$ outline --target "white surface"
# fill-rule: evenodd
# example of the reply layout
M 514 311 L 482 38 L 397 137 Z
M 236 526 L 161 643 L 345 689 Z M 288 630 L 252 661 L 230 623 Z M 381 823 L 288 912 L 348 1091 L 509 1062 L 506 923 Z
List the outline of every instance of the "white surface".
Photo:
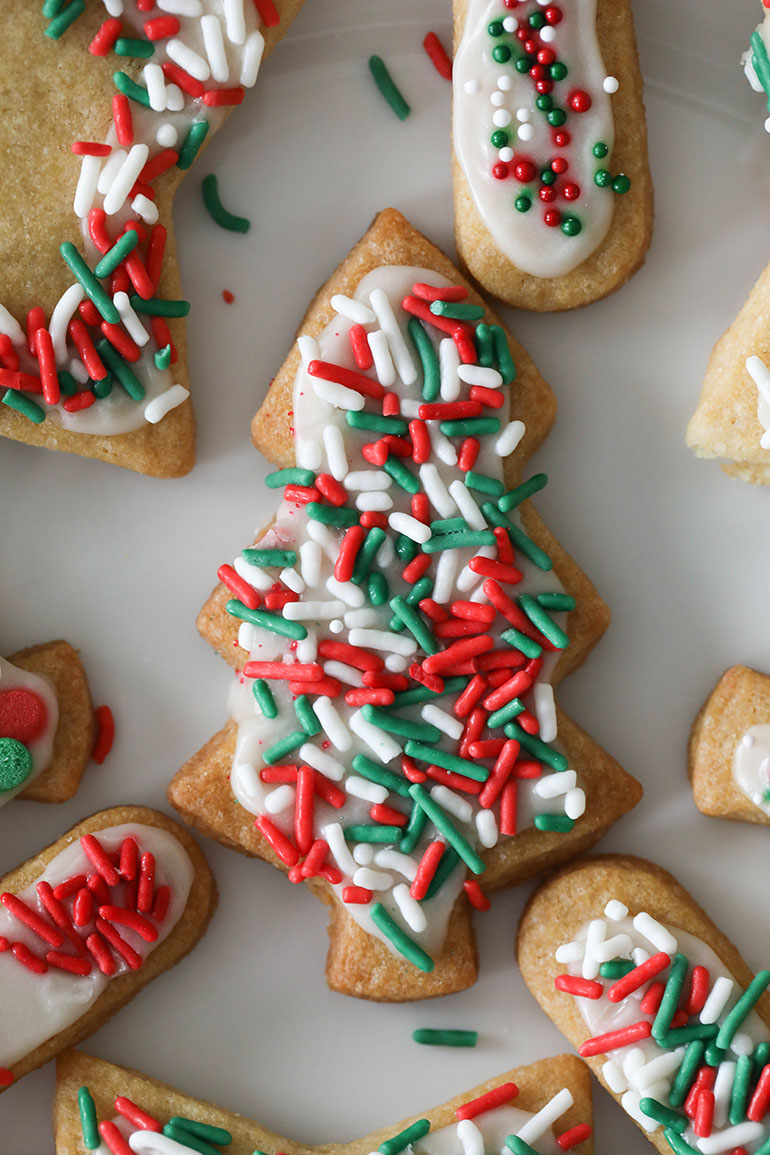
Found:
M 97 463 L 3 441 L 0 450 L 3 520 L 0 642 L 3 652 L 64 635 L 81 649 L 96 701 L 111 704 L 118 722 L 115 749 L 102 768 L 91 766 L 75 799 L 57 807 L 16 801 L 0 812 L 0 873 L 20 862 L 87 813 L 122 801 L 164 806 L 165 785 L 179 765 L 223 723 L 230 673 L 194 632 L 194 617 L 216 573 L 271 511 L 273 498 L 259 483 L 267 468 L 249 441 L 248 423 L 286 352 L 309 297 L 364 230 L 377 209 L 392 203 L 439 244 L 452 249 L 448 148 L 449 88 L 426 61 L 420 42 L 430 28 L 449 40 L 449 0 L 310 0 L 252 92 L 191 174 L 180 195 L 176 220 L 185 290 L 192 301 L 191 364 L 199 431 L 197 468 L 182 481 L 157 481 Z M 761 98 L 749 91 L 737 62 L 759 14 L 756 2 L 648 0 L 636 4 L 647 99 L 657 215 L 655 238 L 645 267 L 620 294 L 570 316 L 505 315 L 558 394 L 560 419 L 534 464 L 552 477 L 536 505 L 612 606 L 615 621 L 603 642 L 561 693 L 570 714 L 645 783 L 645 800 L 605 838 L 602 849 L 646 854 L 673 870 L 758 968 L 768 961 L 767 829 L 705 819 L 693 807 L 685 771 L 686 739 L 696 710 L 726 665 L 741 661 L 768 670 L 768 492 L 728 480 L 715 463 L 696 461 L 682 440 L 712 343 L 733 318 L 768 256 L 768 148 Z M 529 887 L 495 896 L 491 912 L 477 919 L 482 977 L 473 990 L 437 1003 L 380 1007 L 329 994 L 323 978 L 326 912 L 310 895 L 267 867 L 207 842 L 205 849 L 221 887 L 221 904 L 208 934 L 190 958 L 159 980 L 83 1046 L 93 1053 L 145 1071 L 308 1143 L 348 1139 L 427 1108 L 508 1068 L 567 1048 L 522 985 L 513 960 L 514 934 Z M 0 1096 L 0 1153 L 50 1155 L 51 1065 Z M 604 1092 L 596 1089 L 597 1150 L 644 1155 L 649 1144 Z M 200 206 L 199 180 L 216 170 L 224 205 L 254 222 L 246 238 L 218 230 Z M 408 121 L 399 123 L 372 85 L 365 62 L 372 51 L 383 55 L 414 108 Z M 478 1028 L 481 1042 L 475 1051 L 420 1048 L 411 1041 L 412 1028 L 441 1025 Z

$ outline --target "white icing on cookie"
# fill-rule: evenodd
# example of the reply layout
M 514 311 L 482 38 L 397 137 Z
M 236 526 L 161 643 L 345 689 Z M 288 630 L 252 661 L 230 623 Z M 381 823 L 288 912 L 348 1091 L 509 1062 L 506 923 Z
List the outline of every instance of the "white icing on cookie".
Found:
M 19 668 L 0 656 L 0 695 L 7 691 L 17 689 L 29 690 L 40 698 L 44 704 L 47 715 L 43 731 L 35 740 L 26 745 L 32 757 L 32 769 L 28 777 L 15 788 L 0 791 L 0 807 L 4 805 L 39 777 L 50 763 L 53 751 L 53 745 L 59 717 L 58 701 L 51 685 L 48 680 L 34 673 Z
M 743 735 L 736 748 L 733 761 L 733 774 L 736 782 L 744 794 L 770 817 L 770 722 L 753 726 Z

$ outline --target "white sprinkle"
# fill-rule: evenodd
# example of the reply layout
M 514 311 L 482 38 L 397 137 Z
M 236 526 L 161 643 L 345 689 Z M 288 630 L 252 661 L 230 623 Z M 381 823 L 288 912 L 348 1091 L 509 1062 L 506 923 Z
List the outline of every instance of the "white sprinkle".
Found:
M 442 400 L 449 402 L 457 400 L 461 390 L 461 383 L 458 371 L 460 364 L 460 357 L 454 340 L 450 337 L 440 339 L 439 348 L 440 392 Z
M 402 673 L 409 667 L 409 659 L 398 654 L 392 653 L 385 658 L 385 667 L 388 672 L 393 673 Z
M 360 393 L 336 382 L 326 380 L 322 378 L 312 377 L 312 386 L 316 396 L 339 409 L 345 410 L 360 411 L 365 407 L 365 397 Z
M 677 940 L 671 933 L 656 920 L 646 912 L 642 912 L 633 918 L 633 926 L 643 937 L 647 938 L 658 951 L 673 955 L 677 950 Z
M 529 109 L 525 107 L 520 107 L 517 111 L 516 115 L 517 119 L 520 123 L 525 123 L 531 121 L 531 113 Z
M 159 211 L 157 205 L 151 200 L 143 194 L 137 194 L 131 202 L 131 209 L 146 223 L 152 225 L 156 223 L 159 218 Z
M 377 321 L 387 338 L 391 354 L 399 376 L 405 385 L 412 385 L 417 379 L 417 370 L 413 359 L 394 314 L 390 301 L 382 289 L 376 288 L 370 295 L 370 302 L 376 316 Z
M 355 500 L 355 504 L 356 508 L 363 512 L 367 511 L 386 512 L 393 508 L 393 500 L 387 493 L 381 492 L 363 492 L 358 494 Z
M 342 602 L 335 600 L 330 601 L 306 600 L 307 601 L 288 602 L 281 611 L 285 619 L 291 621 L 325 621 L 339 616 L 344 612 L 345 608 Z
M 574 1101 L 573 1096 L 568 1088 L 563 1088 L 546 1103 L 547 1104 L 531 1117 L 517 1133 L 519 1138 L 531 1145 L 544 1135 L 547 1130 L 572 1106 Z
M 467 594 L 476 587 L 480 585 L 484 580 L 483 575 L 477 574 L 467 564 L 461 572 L 457 580 L 456 586 L 458 591 Z M 491 559 L 497 557 L 497 550 L 496 546 L 483 546 L 478 548 L 474 549 L 474 555 Z M 477 600 L 487 600 L 482 590 L 480 596 Z
M 372 891 L 384 891 L 390 889 L 394 881 L 391 875 L 384 872 L 373 870 L 367 867 L 362 867 L 357 869 L 353 876 L 353 884 Z
M 640 1105 L 641 1098 L 637 1091 L 629 1090 L 622 1095 L 621 1104 L 627 1114 L 643 1128 L 647 1133 L 652 1133 L 659 1129 L 661 1124 L 643 1112 Z
M 389 569 L 391 565 L 395 563 L 395 549 L 392 537 L 386 537 L 377 552 L 375 560 L 379 567 L 384 570 Z
M 320 347 L 317 341 L 314 337 L 307 335 L 303 335 L 297 338 L 297 346 L 300 356 L 302 368 L 306 370 L 310 361 L 320 359 Z
M 345 781 L 345 789 L 347 793 L 353 796 L 375 804 L 380 804 L 385 802 L 388 796 L 388 791 L 384 786 L 370 781 L 354 774 L 350 774 Z
M 603 79 L 602 86 L 605 93 L 612 94 L 616 93 L 619 88 L 619 83 L 616 77 L 609 75 Z
M 335 781 L 341 781 L 345 773 L 345 766 L 327 752 L 319 750 L 313 743 L 304 743 L 299 750 L 299 755 L 303 762 L 320 771 L 327 777 Z
M 539 725 L 539 738 L 545 742 L 552 742 L 557 736 L 557 723 L 553 688 L 549 683 L 537 682 L 534 687 L 533 695 L 534 709 Z
M 49 327 L 56 363 L 60 364 L 66 361 L 68 355 L 67 346 L 67 329 L 70 321 L 77 307 L 84 296 L 84 290 L 80 284 L 76 283 L 71 286 L 63 293 L 52 312 Z
M 124 9 L 124 0 L 103 0 L 105 8 L 109 16 L 114 17 L 119 17 L 123 15 Z
M 460 1141 L 463 1151 L 463 1155 L 484 1155 L 485 1149 L 483 1136 L 481 1132 L 471 1119 L 461 1119 L 457 1125 L 457 1136 Z
M 370 648 L 381 651 L 392 652 L 408 657 L 413 655 L 418 648 L 416 640 L 407 635 L 401 635 L 381 630 L 355 628 L 350 631 L 350 644 L 357 647 Z
M 356 668 L 335 660 L 329 660 L 324 663 L 324 673 L 329 676 L 336 678 L 344 683 L 356 688 L 362 688 L 364 684 L 361 671 L 357 670 Z
M 427 919 L 422 905 L 411 896 L 409 887 L 404 883 L 398 883 L 393 890 L 393 897 L 407 926 L 415 933 L 419 933 L 425 930 L 427 926 Z
M 460 380 L 471 386 L 475 385 L 488 388 L 497 389 L 503 384 L 503 378 L 499 371 L 493 368 L 467 364 L 461 364 L 458 369 Z
M 513 420 L 500 433 L 495 443 L 495 452 L 500 456 L 507 456 L 513 452 L 518 446 L 527 429 L 521 420 Z
M 312 708 L 324 731 L 334 747 L 341 752 L 347 752 L 351 745 L 351 737 L 339 714 L 331 701 L 328 697 L 319 696 L 313 704 Z
M 637 1072 L 645 1065 L 646 1061 L 645 1051 L 640 1046 L 636 1046 L 626 1051 L 622 1061 L 624 1074 L 632 1081 Z
M 251 623 L 245 622 L 241 622 L 238 632 L 238 646 L 250 654 L 258 643 L 259 637 L 258 630 Z M 258 703 L 254 702 L 256 709 L 259 710 Z
M 519 128 L 517 134 L 520 140 L 525 142 L 531 140 L 534 135 L 534 128 L 529 124 L 522 124 Z
M 608 902 L 604 909 L 605 916 L 612 921 L 620 921 L 626 918 L 629 912 L 627 907 L 618 900 L 614 899 Z
M 376 851 L 375 856 L 375 861 L 378 866 L 398 872 L 411 881 L 415 878 L 418 867 L 417 861 L 412 857 L 393 849 L 385 847 Z
M 209 63 L 213 80 L 219 83 L 229 81 L 229 69 L 222 28 L 219 18 L 213 14 L 208 14 L 201 17 L 200 26 L 204 47 Z M 225 15 L 227 20 L 227 8 L 228 0 L 225 0 Z
M 616 1094 L 620 1094 L 627 1089 L 627 1082 L 618 1064 L 615 1060 L 609 1060 L 603 1064 L 601 1070 L 602 1076 L 610 1089 Z
M 307 531 L 309 536 L 317 543 L 332 563 L 336 563 L 339 550 L 338 543 L 327 526 L 319 522 L 309 521 L 307 524 Z
M 545 43 L 550 43 L 554 41 L 556 37 L 556 29 L 552 26 L 544 26 L 540 31 L 540 40 Z
M 182 111 L 185 106 L 185 96 L 181 89 L 175 84 L 171 83 L 167 85 L 167 111 L 174 112 Z
M 429 501 L 442 519 L 454 516 L 456 507 L 441 477 L 437 467 L 434 463 L 428 462 L 419 466 L 419 477 Z
M 319 470 L 322 459 L 322 453 L 320 444 L 313 437 L 308 437 L 297 441 L 295 448 L 296 464 L 301 467 L 310 469 L 314 471 Z
M 333 619 L 329 624 L 329 629 L 332 634 L 339 634 L 343 632 L 345 627 L 343 621 L 339 619 Z
M 396 382 L 396 371 L 386 335 L 382 330 L 377 330 L 366 335 L 372 357 L 374 367 L 377 378 L 385 388 L 390 388 Z
M 715 1129 L 724 1127 L 728 1119 L 728 1111 L 733 1082 L 737 1064 L 730 1060 L 724 1060 L 719 1065 L 713 1090 L 714 1096 L 714 1114 L 713 1123 Z
M 366 866 L 371 864 L 374 860 L 374 848 L 370 844 L 364 843 L 358 843 L 353 846 L 352 854 L 355 861 L 359 866 Z
M 427 723 L 435 725 L 441 731 L 456 740 L 460 738 L 464 729 L 463 723 L 457 718 L 451 715 L 433 703 L 426 703 L 421 710 L 421 716 Z
M 467 487 L 462 480 L 456 479 L 450 483 L 448 489 L 461 515 L 472 530 L 483 530 L 487 528 L 487 522 L 479 507 Z
M 650 952 L 641 947 L 638 946 L 633 948 L 632 955 L 633 960 L 636 966 L 641 965 L 648 960 L 651 956 Z
M 392 485 L 392 479 L 387 473 L 381 470 L 374 470 L 370 471 L 352 471 L 347 474 L 344 480 L 344 487 L 351 491 L 369 491 L 389 489 Z
M 340 824 L 335 822 L 326 825 L 323 830 L 324 840 L 328 843 L 330 851 L 340 870 L 347 876 L 352 878 L 356 871 L 356 865 L 345 840 L 344 833 Z
M 738 1147 L 745 1147 L 755 1143 L 766 1136 L 765 1128 L 763 1123 L 746 1120 L 707 1138 L 702 1138 L 697 1141 L 699 1150 L 705 1155 L 718 1155 Z
M 592 953 L 595 960 L 600 964 L 630 953 L 633 945 L 630 937 L 626 934 L 618 934 L 593 946 Z
M 105 194 L 111 186 L 116 176 L 127 157 L 127 152 L 123 149 L 114 149 L 106 160 L 98 178 L 97 189 L 100 193 Z
M 250 565 L 242 556 L 238 555 L 233 562 L 233 566 L 240 577 L 259 590 L 265 591 L 270 589 L 274 583 L 274 578 L 268 575 L 264 570 L 259 567 Z
M 147 144 L 135 144 L 131 148 L 110 186 L 103 203 L 104 212 L 108 215 L 113 215 L 121 209 L 134 184 L 139 177 L 149 155 L 149 148 Z
M 189 391 L 180 384 L 175 384 L 153 399 L 145 406 L 144 413 L 145 420 L 149 423 L 156 424 L 171 410 L 183 403 L 190 395 Z
M 576 941 L 573 941 L 560 945 L 555 952 L 554 956 L 559 963 L 567 964 L 579 961 L 583 959 L 585 951 L 584 944 Z
M 478 837 L 483 848 L 493 848 L 497 843 L 499 835 L 495 814 L 493 810 L 489 809 L 480 809 L 476 814 L 475 820 Z
M 564 807 L 565 815 L 574 821 L 578 819 L 585 813 L 586 805 L 586 796 L 583 788 L 577 787 L 566 794 L 564 801 Z
M 131 304 L 128 294 L 124 291 L 118 291 L 113 298 L 113 302 L 118 311 L 121 321 L 134 342 L 141 347 L 147 344 L 150 338 L 146 329 Z
M 680 1047 L 656 1056 L 634 1072 L 633 1081 L 636 1088 L 641 1091 L 645 1090 L 658 1081 L 666 1078 L 678 1070 L 684 1054 L 684 1048 Z
M 156 142 L 163 148 L 174 148 L 178 142 L 179 136 L 177 129 L 171 122 L 165 122 L 159 126 L 156 135 Z
M 244 8 L 243 0 L 224 0 L 223 4 L 227 36 L 231 43 L 238 45 L 244 44 L 246 34 Z
M 770 371 L 762 359 L 759 356 L 753 355 L 746 360 L 745 365 L 746 369 L 754 382 L 758 391 L 765 401 L 770 402 Z
M 266 794 L 264 802 L 264 806 L 267 812 L 271 814 L 277 814 L 287 809 L 294 804 L 295 796 L 296 793 L 294 787 L 288 784 L 282 784 Z
M 502 109 L 498 109 L 493 113 L 492 118 L 493 124 L 497 127 L 503 128 L 510 125 L 512 118 L 511 114 L 508 110 Z
M 397 533 L 401 533 L 418 543 L 423 544 L 429 540 L 432 535 L 430 527 L 412 516 L 401 512 L 396 512 L 389 515 L 388 522 L 392 529 Z
M 459 565 L 459 556 L 457 550 L 446 550 L 440 553 L 436 567 L 434 587 L 432 593 L 434 600 L 441 604 L 449 601 L 455 587 L 455 582 Z
M 753 1051 L 753 1042 L 750 1036 L 744 1032 L 737 1032 L 734 1037 L 730 1045 L 730 1050 L 737 1055 L 750 1055 Z
M 365 600 L 365 596 L 362 590 L 351 581 L 341 582 L 332 576 L 327 580 L 326 585 L 327 590 L 343 601 L 347 605 L 353 608 L 358 608 L 364 605 Z
M 457 450 L 451 441 L 441 432 L 438 421 L 428 420 L 427 425 L 432 445 L 433 451 L 441 462 L 450 466 L 456 466 L 458 459 Z
M 464 87 L 466 94 L 471 95 L 475 95 L 478 93 L 480 86 L 477 79 L 470 79 L 465 82 Z
M 330 302 L 331 306 L 337 313 L 356 324 L 364 325 L 374 323 L 376 319 L 375 314 L 362 302 L 349 297 L 343 294 L 334 294 Z
M 165 78 L 161 66 L 155 63 L 149 63 L 143 67 L 143 76 L 152 110 L 158 112 L 167 111 L 167 92 Z
M 329 471 L 336 481 L 343 481 L 349 469 L 342 431 L 337 425 L 326 425 L 323 431 L 323 442 Z
M 156 0 L 157 7 L 166 12 L 183 16 L 197 17 L 202 14 L 202 5 L 201 0 Z
M 509 146 L 505 146 L 499 150 L 499 157 L 501 161 L 507 163 L 513 160 L 515 154 L 513 149 Z
M 496 91 L 491 94 L 490 99 L 491 104 L 496 107 L 502 106 L 505 100 L 504 93 L 500 91 Z
M 360 710 L 356 710 L 350 716 L 348 722 L 350 728 L 368 747 L 383 764 L 387 764 L 402 753 L 402 748 L 389 734 L 365 719 Z M 351 635 L 351 644 L 357 644 L 352 642 L 352 632 Z
M 241 56 L 241 65 L 240 84 L 245 88 L 253 87 L 257 79 L 264 51 L 265 44 L 264 37 L 259 30 L 255 30 L 247 38 Z
M 503 23 L 503 27 L 505 31 L 510 33 L 516 31 L 519 25 L 519 21 L 516 17 L 509 15 L 504 18 Z
M 606 937 L 606 925 L 602 919 L 594 919 L 589 924 L 585 945 L 582 973 L 584 978 L 593 980 L 597 978 L 599 971 L 599 964 L 594 953 L 596 949 Z
M 577 776 L 575 770 L 567 770 L 563 772 L 547 774 L 536 781 L 534 791 L 540 798 L 553 798 L 566 793 L 575 787 Z
M 344 624 L 349 629 L 358 628 L 367 628 L 379 624 L 380 620 L 380 616 L 375 608 L 367 606 L 349 611 L 344 615 Z
M 442 784 L 431 787 L 430 795 L 438 805 L 462 822 L 471 822 L 473 811 L 470 802 Z
M 171 60 L 195 79 L 204 82 L 210 78 L 211 72 L 208 62 L 198 53 L 177 36 L 166 41 L 166 53 Z
M 102 158 L 86 155 L 82 157 L 80 171 L 73 204 L 74 214 L 81 219 L 87 217 L 92 207 L 96 193 L 102 166 Z
M 298 594 L 303 594 L 307 585 L 295 568 L 291 567 L 284 567 L 279 574 L 279 581 L 288 586 L 289 589 Z
M 321 558 L 322 554 L 320 545 L 313 540 L 302 542 L 299 549 L 301 573 L 305 584 L 312 588 L 317 586 L 320 580 Z
M 317 657 L 318 642 L 314 629 L 308 629 L 306 637 L 297 641 L 295 653 L 297 660 L 301 662 L 314 662 Z

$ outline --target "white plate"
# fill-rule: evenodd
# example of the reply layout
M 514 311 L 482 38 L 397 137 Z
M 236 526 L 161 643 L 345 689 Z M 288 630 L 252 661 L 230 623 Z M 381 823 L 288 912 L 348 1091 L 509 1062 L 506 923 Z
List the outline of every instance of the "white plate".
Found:
M 0 811 L 0 871 L 11 868 L 87 813 L 123 801 L 164 806 L 165 785 L 179 765 L 224 722 L 229 672 L 195 633 L 194 619 L 222 561 L 230 558 L 271 510 L 263 460 L 250 445 L 248 423 L 288 347 L 308 299 L 382 207 L 393 203 L 433 240 L 452 251 L 449 171 L 449 85 L 434 72 L 420 45 L 430 28 L 449 44 L 449 0 L 309 0 L 243 108 L 237 111 L 181 189 L 176 219 L 184 288 L 193 305 L 189 356 L 199 428 L 197 468 L 182 481 L 157 481 L 94 462 L 2 441 L 0 453 L 3 516 L 0 636 L 3 652 L 62 635 L 80 647 L 97 701 L 111 704 L 118 722 L 115 749 L 102 769 L 91 766 L 75 799 L 57 807 L 17 801 Z M 615 621 L 599 648 L 562 691 L 569 713 L 645 784 L 645 800 L 606 837 L 601 849 L 645 854 L 673 870 L 758 968 L 768 963 L 766 829 L 705 819 L 694 809 L 685 772 L 685 744 L 694 713 L 724 668 L 735 661 L 770 669 L 768 493 L 727 479 L 716 464 L 694 460 L 682 441 L 712 343 L 733 318 L 768 256 L 768 149 L 761 99 L 749 91 L 737 62 L 758 16 L 757 0 L 644 0 L 636 12 L 645 79 L 657 216 L 653 246 L 644 269 L 618 295 L 570 316 L 509 315 L 512 326 L 557 392 L 561 416 L 535 463 L 552 477 L 537 506 L 612 606 Z M 529 886 L 495 896 L 490 914 L 477 918 L 482 978 L 470 992 L 434 1003 L 380 1007 L 329 994 L 323 978 L 326 912 L 311 897 L 266 866 L 206 843 L 221 890 L 220 909 L 196 952 L 84 1044 L 87 1050 L 259 1119 L 272 1129 L 307 1143 L 346 1140 L 431 1106 L 512 1066 L 568 1049 L 518 977 L 512 951 L 516 926 Z M 1 1096 L 0 1152 L 17 1155 L 51 1152 L 52 1065 Z M 642 1155 L 651 1148 L 618 1107 L 596 1089 L 597 1149 Z M 199 198 L 200 179 L 216 170 L 224 205 L 254 222 L 246 238 L 223 232 L 207 218 Z M 375 91 L 365 64 L 373 51 L 383 55 L 414 110 L 400 123 Z M 415 1026 L 477 1027 L 481 1041 L 473 1052 L 420 1048 L 410 1040 Z

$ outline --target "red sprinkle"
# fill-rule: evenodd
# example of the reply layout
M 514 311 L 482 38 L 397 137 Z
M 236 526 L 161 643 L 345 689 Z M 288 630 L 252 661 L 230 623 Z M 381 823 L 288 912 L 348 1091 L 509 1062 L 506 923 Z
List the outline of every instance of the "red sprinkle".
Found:
M 131 1148 L 114 1123 L 110 1121 L 104 1121 L 98 1124 L 99 1133 L 112 1155 L 133 1155 Z
M 656 1014 L 659 1008 L 665 988 L 665 984 L 661 982 L 656 982 L 651 984 L 640 1004 L 640 1008 L 644 1014 Z
M 607 991 L 607 997 L 612 1002 L 620 1002 L 670 965 L 672 957 L 664 952 L 659 952 L 638 966 L 614 983 Z
M 141 858 L 141 870 L 138 882 L 137 901 L 137 911 L 142 914 L 151 913 L 154 896 L 155 858 L 150 852 L 145 852 Z
M 512 1081 L 491 1090 L 479 1097 L 464 1104 L 456 1110 L 456 1116 L 459 1120 L 472 1119 L 485 1112 L 510 1102 L 518 1095 L 518 1087 Z
M 81 957 L 75 957 L 71 955 L 56 951 L 51 950 L 46 953 L 46 962 L 52 967 L 66 972 L 84 977 L 91 973 L 92 969 L 92 964 L 87 958 Z
M 420 282 L 413 285 L 412 291 L 415 296 L 429 302 L 438 300 L 450 302 L 462 302 L 468 297 L 468 289 L 463 285 L 443 287 L 439 287 Z
M 322 495 L 333 505 L 338 507 L 346 504 L 348 496 L 346 491 L 342 485 L 328 473 L 319 473 L 315 479 L 315 486 Z
M 169 886 L 164 886 L 157 889 L 151 914 L 153 919 L 157 922 L 162 922 L 166 916 L 169 907 L 171 894 Z
M 115 1101 L 114 1106 L 116 1111 L 131 1122 L 138 1128 L 158 1133 L 162 1132 L 162 1124 L 157 1120 L 137 1106 L 133 1101 L 123 1096 L 118 1096 Z
M 431 31 L 425 37 L 423 41 L 423 46 L 426 52 L 438 73 L 447 80 L 451 80 L 452 76 L 452 62 L 440 41 L 435 33 Z
M 490 908 L 491 904 L 489 899 L 484 892 L 476 879 L 467 879 L 463 884 L 466 895 L 472 907 L 477 910 L 482 912 L 486 911 Z
M 25 902 L 7 891 L 0 896 L 0 900 L 12 916 L 16 918 L 30 929 L 44 942 L 53 947 L 60 947 L 63 942 L 63 937 L 59 930 L 52 926 L 35 911 L 27 906 Z
M 71 146 L 71 152 L 75 155 L 104 157 L 109 156 L 112 150 L 109 145 L 96 142 L 76 141 Z
M 290 867 L 294 866 L 298 863 L 300 855 L 293 843 L 264 815 L 260 815 L 256 819 L 254 824 L 270 844 L 273 850 L 284 863 Z
M 371 368 L 373 363 L 373 359 L 368 342 L 366 331 L 361 324 L 353 324 L 349 331 L 349 338 L 355 361 L 358 368 L 362 370 L 366 370 Z
M 514 836 L 517 832 L 517 814 L 518 788 L 516 780 L 509 780 L 503 787 L 501 794 L 500 811 L 500 821 L 499 825 L 500 833 L 507 836 Z
M 363 887 L 350 885 L 343 888 L 342 893 L 343 902 L 355 904 L 368 904 L 371 900 L 373 896 L 373 892 Z
M 235 106 L 242 104 L 245 94 L 245 89 L 241 87 L 236 87 L 229 89 L 214 89 L 206 91 L 203 96 L 203 103 L 209 107 Z
M 89 45 L 89 53 L 96 56 L 107 56 L 112 50 L 116 41 L 122 33 L 122 22 L 116 18 L 106 19 L 100 27 Z
M 76 927 L 85 927 L 92 921 L 94 905 L 94 897 L 91 891 L 87 887 L 83 887 L 76 895 L 73 904 L 73 920 Z
M 14 1080 L 14 1074 L 8 1069 L 0 1066 L 0 1086 L 10 1086 Z
M 145 942 L 156 942 L 158 935 L 157 930 L 149 921 L 136 911 L 132 911 L 112 905 L 102 905 L 99 909 L 99 917 L 107 923 L 113 923 L 124 926 L 136 932 Z
M 161 66 L 166 80 L 177 85 L 184 92 L 195 99 L 199 99 L 203 97 L 205 90 L 203 84 L 181 68 L 170 61 L 166 61 Z
M 323 677 L 323 668 L 317 663 L 294 663 L 249 661 L 244 665 L 243 674 L 249 678 L 264 678 L 272 680 L 288 680 L 298 682 L 313 682 Z
M 763 1067 L 746 1113 L 749 1120 L 758 1122 L 763 1120 L 770 1105 L 770 1062 Z
M 115 126 L 118 143 L 122 146 L 131 146 L 134 141 L 133 121 L 129 99 L 124 94 L 114 94 L 112 103 L 113 119 Z
M 114 717 L 109 706 L 101 705 L 95 711 L 94 715 L 97 728 L 96 738 L 91 756 L 93 761 L 100 765 L 104 762 L 111 750 L 114 741 L 115 729 Z
M 249 609 L 257 609 L 260 603 L 260 598 L 258 594 L 248 582 L 237 574 L 233 567 L 228 564 L 222 564 L 217 571 L 217 575 L 220 581 Z
M 410 890 L 411 897 L 418 901 L 422 900 L 427 892 L 433 879 L 440 861 L 445 849 L 445 842 L 437 840 L 430 843 L 423 854 L 417 869 L 414 880 L 411 885 Z
M 96 920 L 96 929 L 101 934 L 132 970 L 139 970 L 142 965 L 142 958 L 122 937 L 112 925 L 99 916 Z
M 76 412 L 88 408 L 95 403 L 96 398 L 93 392 L 90 390 L 85 390 L 66 398 L 63 402 L 63 409 L 67 412 Z
M 255 6 L 262 22 L 267 27 L 276 27 L 280 22 L 280 16 L 272 0 L 254 0 Z
M 688 1016 L 694 1016 L 699 1014 L 705 1004 L 710 984 L 710 977 L 708 969 L 699 965 L 693 968 L 690 985 L 690 989 L 686 1006 Z
M 89 951 L 97 963 L 101 972 L 108 976 L 114 974 L 117 968 L 115 960 L 105 941 L 100 934 L 94 932 L 87 937 L 86 944 Z
M 564 1151 L 570 1150 L 581 1143 L 585 1141 L 590 1137 L 592 1129 L 588 1124 L 579 1124 L 563 1132 L 556 1140 L 558 1146 Z
M 36 955 L 23 943 L 15 942 L 10 945 L 11 952 L 17 960 L 21 964 L 34 973 L 39 974 L 43 974 L 47 972 L 47 965 L 43 959 Z
M 646 1021 L 640 1021 L 635 1024 L 588 1039 L 577 1049 L 581 1057 L 588 1057 L 607 1053 L 612 1050 L 617 1049 L 651 1036 L 651 1024 Z
M 380 803 L 374 804 L 370 807 L 370 815 L 373 821 L 383 825 L 405 826 L 409 823 L 406 815 L 392 807 Z
M 314 377 L 336 383 L 368 397 L 375 399 L 381 399 L 385 393 L 385 389 L 380 383 L 352 370 L 347 369 L 332 363 L 315 359 L 309 362 L 307 366 L 307 373 Z
M 109 887 L 116 886 L 119 880 L 119 876 L 103 847 L 93 835 L 89 834 L 81 837 L 80 842 L 86 855 L 98 873 Z
M 601 998 L 603 993 L 603 988 L 601 983 L 568 974 L 564 974 L 556 977 L 554 981 L 555 989 L 579 997 L 595 1000 Z
M 694 1133 L 698 1136 L 704 1138 L 711 1135 L 713 1128 L 713 1122 L 715 1099 L 713 1091 L 704 1089 L 699 1092 L 693 1125 Z
M 235 299 L 234 294 L 226 289 L 222 291 L 222 296 L 224 301 L 229 304 L 233 303 Z
M 143 26 L 145 35 L 149 40 L 154 41 L 177 35 L 180 28 L 180 21 L 174 16 L 166 15 L 146 21 Z
M 53 894 L 56 899 L 60 901 L 69 897 L 76 893 L 81 888 L 86 885 L 87 879 L 86 875 L 82 875 L 73 876 L 61 883 L 53 890 Z

